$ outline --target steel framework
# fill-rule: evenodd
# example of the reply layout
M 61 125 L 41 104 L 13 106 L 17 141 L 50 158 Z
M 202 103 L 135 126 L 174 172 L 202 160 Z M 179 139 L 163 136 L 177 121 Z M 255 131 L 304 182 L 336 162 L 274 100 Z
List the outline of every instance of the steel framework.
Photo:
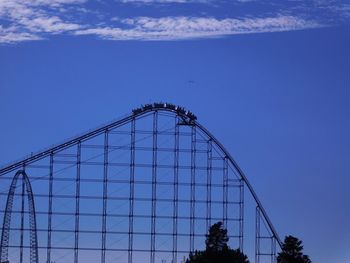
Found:
M 30 263 L 38 263 L 38 245 L 37 241 L 36 220 L 34 199 L 32 190 L 30 182 L 27 175 L 24 170 L 19 170 L 15 175 L 12 181 L 8 194 L 5 211 L 2 230 L 0 252 L 1 262 L 8 262 L 8 249 L 9 245 L 10 233 L 11 217 L 12 209 L 16 187 L 19 176 L 22 176 L 22 203 L 21 201 L 22 210 L 23 212 L 24 206 L 24 190 L 25 188 L 27 193 L 28 199 L 29 213 L 30 235 Z M 21 241 L 20 261 L 23 262 L 23 235 L 24 215 L 22 211 L 21 216 L 21 232 L 20 243 Z
M 1 248 L 1 261 L 20 262 L 52 262 L 126 262 L 130 263 L 145 262 L 182 262 L 189 252 L 203 248 L 205 235 L 210 225 L 221 220 L 228 230 L 231 247 L 239 248 L 251 257 L 255 256 L 255 262 L 275 262 L 276 243 L 281 246 L 279 237 L 249 181 L 232 157 L 219 141 L 204 127 L 198 123 L 195 115 L 181 107 L 166 103 L 153 103 L 135 109 L 131 115 L 110 123 L 6 166 L 0 169 L 0 217 L 3 221 Z M 22 193 L 16 193 L 17 179 L 22 174 Z M 25 216 L 29 216 L 30 226 L 26 227 L 24 221 Z M 22 237 L 18 240 L 10 238 L 10 233 Z M 25 194 L 28 198 L 28 210 L 25 209 Z M 25 235 L 30 235 L 30 244 L 26 243 Z M 253 232 L 254 244 L 249 238 Z M 249 223 L 255 227 L 250 231 Z M 11 214 L 17 219 L 11 221 Z M 13 178 L 12 173 L 19 170 Z M 253 203 L 253 209 L 247 209 Z

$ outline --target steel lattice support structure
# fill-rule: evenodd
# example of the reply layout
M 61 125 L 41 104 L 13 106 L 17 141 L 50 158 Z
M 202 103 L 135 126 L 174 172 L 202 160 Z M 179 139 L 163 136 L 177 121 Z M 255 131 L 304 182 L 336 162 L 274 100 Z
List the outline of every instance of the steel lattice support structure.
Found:
M 275 263 L 276 244 L 282 245 L 278 235 L 247 178 L 232 157 L 219 141 L 204 127 L 197 122 L 197 118 L 190 112 L 172 104 L 154 103 L 135 109 L 131 115 L 103 126 L 0 169 L 0 218 L 4 217 L 2 233 L 5 239 L 1 243 L 1 260 L 26 262 L 30 251 L 31 262 L 99 262 L 103 263 L 116 262 L 134 263 L 143 262 L 157 263 L 166 261 L 175 263 L 182 262 L 189 252 L 203 248 L 205 236 L 209 227 L 217 221 L 222 221 L 228 230 L 231 248 L 239 248 L 259 263 L 263 258 Z M 22 192 L 15 192 L 17 179 L 21 174 L 23 179 Z M 262 245 L 265 239 L 271 240 L 271 249 L 266 252 Z M 24 187 L 27 191 L 29 209 L 25 210 Z M 9 238 L 10 233 L 19 234 L 20 240 Z M 29 214 L 30 228 L 25 225 L 25 218 Z M 255 244 L 246 241 L 248 236 L 253 236 Z M 31 237 L 29 245 L 24 237 L 30 233 Z M 26 172 L 18 171 L 13 178 L 13 173 L 24 167 Z M 5 206 L 5 198 L 8 194 L 10 199 Z M 253 209 L 248 208 L 249 199 L 253 205 Z M 15 218 L 10 225 L 11 213 Z M 249 222 L 254 226 L 249 228 Z M 34 197 L 36 206 L 34 211 Z
M 24 170 L 19 170 L 15 175 L 12 181 L 7 197 L 6 207 L 3 222 L 0 250 L 1 262 L 8 262 L 8 250 L 10 238 L 10 234 L 11 218 L 12 209 L 17 182 L 19 177 L 22 176 L 22 191 L 21 195 L 22 199 L 21 206 L 22 207 L 21 214 L 21 229 L 23 230 L 24 226 L 24 217 L 23 213 L 24 207 L 24 189 L 26 189 L 27 194 L 28 198 L 29 212 L 30 238 L 30 263 L 38 263 L 38 245 L 37 240 L 36 221 L 35 206 L 34 201 L 33 194 L 30 182 L 27 175 Z M 20 240 L 21 244 L 20 261 L 22 263 L 23 261 L 23 234 L 21 234 Z

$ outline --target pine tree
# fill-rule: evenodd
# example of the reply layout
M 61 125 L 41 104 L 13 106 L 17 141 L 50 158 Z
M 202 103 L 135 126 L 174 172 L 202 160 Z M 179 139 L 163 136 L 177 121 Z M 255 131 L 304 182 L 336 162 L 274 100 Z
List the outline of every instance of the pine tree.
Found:
M 220 251 L 226 248 L 227 248 L 227 243 L 229 239 L 227 235 L 227 230 L 223 228 L 223 224 L 222 222 L 218 222 L 216 223 L 210 227 L 209 232 L 206 236 L 206 249 L 210 251 Z
M 186 263 L 249 263 L 248 257 L 238 249 L 231 249 L 227 244 L 229 240 L 227 233 L 227 230 L 223 228 L 222 222 L 219 222 L 211 226 L 206 237 L 206 250 L 202 251 L 195 251 L 194 253 L 190 253 L 189 257 L 186 261 Z
M 310 263 L 312 262 L 307 255 L 303 255 L 303 250 L 302 241 L 295 237 L 291 236 L 286 236 L 282 247 L 282 252 L 279 253 L 277 258 L 277 262 L 280 263 Z

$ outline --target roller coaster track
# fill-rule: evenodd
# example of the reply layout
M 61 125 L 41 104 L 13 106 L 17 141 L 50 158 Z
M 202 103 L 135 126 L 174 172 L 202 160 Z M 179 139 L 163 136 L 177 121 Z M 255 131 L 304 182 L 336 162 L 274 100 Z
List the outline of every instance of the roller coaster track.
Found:
M 227 169 L 226 165 L 232 167 L 239 180 L 247 187 L 256 204 L 256 223 L 257 231 L 260 231 L 260 220 L 265 224 L 272 240 L 277 242 L 280 248 L 282 244 L 278 234 L 247 177 L 227 150 L 207 129 L 198 122 L 195 115 L 181 107 L 166 103 L 156 103 L 145 105 L 138 109 L 134 109 L 131 115 L 110 123 L 47 149 L 0 168 L 0 177 L 16 172 L 10 187 L 4 215 L 1 245 L 1 261 L 6 263 L 8 250 L 12 203 L 15 195 L 15 187 L 19 176 L 23 177 L 29 200 L 31 235 L 30 251 L 31 263 L 38 263 L 38 248 L 36 232 L 34 197 L 28 176 L 23 169 L 44 159 L 50 159 L 50 178 L 53 173 L 53 157 L 72 147 L 77 147 L 76 162 L 77 171 L 75 196 L 76 202 L 75 221 L 76 219 L 74 255 L 74 263 L 79 262 L 78 255 L 80 247 L 78 243 L 79 239 L 79 208 L 80 192 L 80 182 L 81 148 L 84 143 L 98 136 L 104 136 L 104 160 L 100 166 L 104 168 L 103 189 L 103 194 L 102 229 L 101 263 L 105 263 L 106 243 L 106 236 L 108 232 L 106 225 L 107 212 L 108 172 L 109 167 L 108 152 L 112 147 L 108 141 L 108 136 L 111 131 L 130 124 L 131 145 L 128 147 L 131 157 L 130 163 L 125 165 L 130 167 L 130 210 L 134 211 L 134 186 L 135 166 L 135 154 L 138 150 L 135 138 L 135 123 L 140 119 L 146 116 L 153 116 L 153 132 L 149 132 L 153 139 L 153 164 L 149 166 L 153 169 L 152 190 L 151 255 L 150 259 L 151 263 L 155 262 L 156 243 L 155 239 L 156 231 L 156 216 L 157 188 L 157 167 L 162 165 L 157 164 L 157 155 L 161 148 L 157 145 L 158 127 L 158 113 L 164 113 L 175 117 L 177 123 L 174 129 L 175 142 L 179 139 L 179 127 L 184 126 L 190 128 L 192 141 L 191 148 L 196 147 L 192 142 L 197 140 L 197 132 L 203 138 L 209 147 L 215 146 L 221 153 L 220 157 L 224 162 L 223 170 Z M 133 222 L 134 214 L 130 212 L 129 217 L 129 229 L 128 262 L 132 263 L 133 241 Z M 49 242 L 46 247 L 48 255 L 48 262 L 50 262 L 51 240 L 51 223 L 52 209 L 50 205 L 48 215 L 49 229 L 47 229 Z M 258 263 L 260 257 L 265 255 L 259 248 L 259 238 L 265 238 L 256 232 L 256 241 L 255 258 Z M 195 155 L 197 150 L 193 148 L 191 152 L 191 174 L 196 172 Z M 54 196 L 52 188 L 53 180 L 50 179 L 48 196 L 51 203 Z M 243 214 L 241 218 L 240 246 L 243 250 Z M 177 228 L 179 214 L 174 212 L 173 223 Z M 191 186 L 191 205 L 193 207 L 196 198 Z M 190 220 L 194 225 L 195 209 L 191 208 Z M 179 146 L 175 144 L 174 149 L 170 149 L 175 155 L 179 155 Z M 175 254 L 178 246 L 174 245 L 172 261 L 177 261 Z M 274 262 L 276 251 L 274 248 L 271 253 L 271 261 Z M 193 239 L 195 235 L 191 225 L 191 238 Z M 179 169 L 180 165 L 175 163 L 173 169 Z M 189 250 L 194 249 L 193 241 Z M 174 211 L 178 204 L 174 201 Z M 196 184 L 195 180 L 191 181 L 191 185 Z M 223 201 L 227 207 L 228 200 Z M 211 165 L 207 170 L 212 169 Z M 177 236 L 177 232 L 172 234 Z M 212 202 L 210 198 L 208 202 Z
M 36 221 L 35 207 L 33 194 L 30 182 L 27 175 L 25 171 L 19 170 L 15 175 L 12 181 L 8 195 L 8 198 L 6 204 L 6 208 L 3 223 L 1 241 L 0 250 L 1 262 L 8 262 L 8 249 L 10 233 L 11 217 L 14 196 L 18 179 L 21 176 L 26 189 L 27 195 L 28 196 L 30 229 L 30 263 L 38 263 L 38 249 Z M 23 239 L 23 235 L 21 238 Z

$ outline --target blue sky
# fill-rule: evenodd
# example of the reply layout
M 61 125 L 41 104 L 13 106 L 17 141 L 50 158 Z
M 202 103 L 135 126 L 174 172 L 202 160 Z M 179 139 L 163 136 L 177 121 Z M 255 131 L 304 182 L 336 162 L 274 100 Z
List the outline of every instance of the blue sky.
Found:
M 34 0 L 30 1 L 0 0 L 0 110 L 1 114 L 0 165 L 60 141 L 128 113 L 135 107 L 152 101 L 169 101 L 186 107 L 196 114 L 200 123 L 204 124 L 228 149 L 248 176 L 281 236 L 293 233 L 305 242 L 305 251 L 317 263 L 349 263 L 350 226 L 349 192 L 350 178 L 350 106 L 349 102 L 350 92 L 350 3 L 346 1 L 256 1 L 154 0 L 132 1 Z

